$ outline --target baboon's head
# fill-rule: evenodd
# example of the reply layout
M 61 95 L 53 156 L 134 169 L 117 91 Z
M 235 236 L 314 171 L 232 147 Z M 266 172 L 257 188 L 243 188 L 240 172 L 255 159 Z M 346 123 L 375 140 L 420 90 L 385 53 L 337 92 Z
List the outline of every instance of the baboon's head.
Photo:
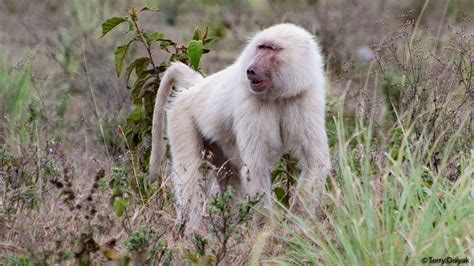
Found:
M 291 24 L 279 24 L 263 30 L 253 37 L 240 58 L 240 65 L 245 72 L 248 82 L 248 87 L 252 93 L 266 97 L 270 97 L 283 98 L 295 96 L 308 89 L 315 86 L 319 81 L 323 82 L 322 70 L 323 64 L 319 49 L 312 35 L 301 27 Z

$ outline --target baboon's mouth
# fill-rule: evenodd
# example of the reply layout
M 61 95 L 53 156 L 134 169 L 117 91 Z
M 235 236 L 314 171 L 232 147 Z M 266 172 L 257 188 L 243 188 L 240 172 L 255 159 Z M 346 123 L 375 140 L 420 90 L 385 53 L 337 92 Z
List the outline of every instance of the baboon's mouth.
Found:
M 250 80 L 250 86 L 252 90 L 252 91 L 256 92 L 260 92 L 264 91 L 267 87 L 268 81 L 266 80 L 260 80 L 254 79 L 256 80 Z

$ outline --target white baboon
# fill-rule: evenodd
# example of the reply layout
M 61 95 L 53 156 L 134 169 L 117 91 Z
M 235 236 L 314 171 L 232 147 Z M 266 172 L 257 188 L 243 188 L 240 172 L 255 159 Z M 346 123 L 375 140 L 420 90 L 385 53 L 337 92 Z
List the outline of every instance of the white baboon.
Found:
M 202 162 L 202 152 L 207 142 L 216 145 L 224 158 L 240 171 L 240 175 L 227 176 L 236 179 L 229 182 L 248 197 L 260 192 L 264 193 L 264 206 L 271 209 L 272 199 L 271 169 L 285 152 L 291 152 L 299 157 L 301 172 L 296 189 L 296 195 L 306 203 L 315 204 L 322 189 L 330 168 L 329 152 L 325 127 L 325 81 L 322 56 L 319 47 L 311 34 L 302 28 L 291 24 L 279 24 L 266 29 L 255 35 L 235 62 L 227 68 L 205 78 L 182 63 L 174 63 L 166 72 L 162 80 L 156 100 L 153 122 L 150 176 L 155 179 L 159 174 L 165 153 L 162 134 L 165 106 L 173 86 L 181 89 L 167 109 L 167 130 L 172 160 L 172 177 L 177 203 L 177 215 L 186 224 L 188 229 L 202 228 L 202 217 L 207 198 L 199 169 Z

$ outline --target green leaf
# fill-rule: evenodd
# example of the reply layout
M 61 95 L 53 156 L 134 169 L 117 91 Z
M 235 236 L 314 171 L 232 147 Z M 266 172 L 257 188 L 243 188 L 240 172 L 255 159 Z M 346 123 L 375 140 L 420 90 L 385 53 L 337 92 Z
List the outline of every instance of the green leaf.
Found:
M 142 118 L 142 110 L 141 106 L 136 106 L 132 113 L 129 115 L 129 119 L 130 119 L 135 122 L 139 122 Z
M 136 61 L 140 59 L 137 59 L 128 66 L 125 73 L 125 80 L 128 87 L 128 83 L 132 72 L 136 65 Z
M 167 39 L 161 39 L 159 40 L 160 42 L 160 48 L 163 50 L 167 51 L 169 54 L 170 52 L 168 48 L 168 46 L 172 45 L 176 45 L 176 43 L 171 40 Z
M 159 40 L 165 39 L 164 38 L 164 34 L 160 32 L 153 32 L 153 33 L 148 36 L 147 36 L 146 40 L 148 44 L 149 45 Z
M 161 10 L 158 8 L 150 8 L 146 6 L 142 8 L 139 12 L 146 11 L 150 11 L 157 12 Z
M 184 62 L 189 59 L 188 55 L 184 53 L 182 53 L 180 54 L 176 56 L 175 55 L 175 60 L 177 61 Z
M 115 199 L 114 202 L 113 206 L 118 217 L 122 217 L 125 211 L 125 210 L 129 203 L 129 200 L 127 199 Z
M 287 201 L 286 198 L 286 194 L 284 189 L 280 187 L 276 187 L 274 190 L 276 196 L 279 202 L 281 202 L 281 203 L 286 205 Z
M 162 72 L 166 71 L 166 70 L 170 65 L 170 63 L 166 61 L 162 61 L 164 62 L 161 62 L 159 66 L 157 67 L 156 71 L 158 71 L 158 73 L 162 73 Z
M 188 55 L 193 69 L 198 70 L 199 64 L 203 51 L 203 45 L 202 41 L 199 41 L 193 40 L 189 42 L 188 47 Z
M 115 186 L 114 188 L 113 186 L 112 192 L 113 196 L 117 197 L 121 197 L 123 194 L 123 188 L 120 186 Z
M 125 18 L 119 17 L 115 17 L 111 18 L 102 23 L 102 37 L 112 30 L 114 28 L 124 22 L 127 21 Z
M 137 61 L 135 69 L 135 72 L 138 77 L 141 77 L 144 72 L 151 63 L 151 62 L 150 58 L 141 58 L 139 61 L 137 58 L 136 62 Z M 151 74 L 154 72 L 149 70 L 148 69 L 147 74 Z
M 196 40 L 197 41 L 201 39 L 201 33 L 198 27 L 196 27 L 193 33 L 193 35 L 192 40 Z
M 115 58 L 115 62 L 117 74 L 117 75 L 119 78 L 123 67 L 123 63 L 128 51 L 130 43 L 117 47 L 114 53 Z
M 209 37 L 203 40 L 204 44 L 204 45 L 208 45 L 214 42 L 220 38 L 216 37 Z
M 138 97 L 140 98 L 134 99 L 137 100 L 139 102 L 141 102 L 141 94 L 140 96 L 143 87 L 145 84 L 149 79 L 154 77 L 153 72 L 152 70 L 145 70 L 147 71 L 142 71 L 136 80 L 133 85 L 133 89 L 139 92 Z M 134 100 L 133 98 L 131 99 Z
M 186 252 L 183 256 L 184 259 L 194 263 L 197 264 L 199 262 L 199 258 L 198 255 L 191 252 Z
M 205 31 L 202 35 L 202 40 L 205 40 L 207 38 L 208 34 L 208 26 L 207 28 L 206 26 Z
M 151 60 L 147 57 L 143 57 L 137 59 L 128 66 L 126 70 L 125 75 L 126 82 L 128 85 L 128 83 L 132 72 L 135 68 L 137 77 L 139 77 L 143 71 L 145 69 L 146 69 L 151 62 Z
M 131 91 L 131 97 L 132 103 L 136 105 L 140 105 L 142 100 L 139 96 L 141 92 L 141 88 L 143 87 L 133 87 Z

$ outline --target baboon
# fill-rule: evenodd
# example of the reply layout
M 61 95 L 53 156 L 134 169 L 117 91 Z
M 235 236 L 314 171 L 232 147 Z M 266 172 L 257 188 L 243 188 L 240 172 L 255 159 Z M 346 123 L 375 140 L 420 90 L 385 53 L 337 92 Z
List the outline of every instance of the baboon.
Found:
M 293 197 L 311 205 L 317 204 L 320 193 L 324 188 L 325 181 L 330 169 L 329 149 L 325 127 L 325 87 L 324 64 L 320 49 L 313 35 L 299 26 L 291 24 L 278 24 L 259 32 L 253 37 L 233 64 L 224 69 L 205 78 L 182 63 L 173 63 L 163 76 L 156 100 L 153 119 L 152 140 L 152 151 L 150 163 L 150 176 L 155 179 L 159 175 L 164 156 L 163 129 L 165 106 L 167 110 L 167 132 L 172 160 L 172 178 L 177 204 L 176 208 L 179 219 L 186 223 L 188 233 L 195 229 L 202 229 L 202 221 L 207 195 L 201 184 L 202 177 L 199 168 L 202 162 L 202 152 L 207 142 L 217 147 L 224 158 L 219 160 L 228 162 L 241 173 L 227 178 L 233 178 L 230 183 L 245 196 L 253 196 L 259 193 L 263 194 L 263 204 L 267 209 L 272 210 L 272 194 L 271 169 L 285 152 L 291 152 L 300 158 L 299 165 L 301 172 Z M 173 86 L 181 90 L 174 98 L 170 106 L 166 107 Z

